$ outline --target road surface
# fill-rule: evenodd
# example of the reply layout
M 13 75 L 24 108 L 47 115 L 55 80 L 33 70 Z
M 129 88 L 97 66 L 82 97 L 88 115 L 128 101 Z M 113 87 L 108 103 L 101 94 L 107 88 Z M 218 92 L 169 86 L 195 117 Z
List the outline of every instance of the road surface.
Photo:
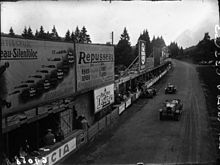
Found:
M 78 153 L 71 155 L 61 163 L 62 165 L 71 164 L 136 164 L 137 162 L 150 163 L 202 163 L 215 161 L 215 154 L 213 142 L 208 127 L 207 114 L 204 94 L 198 78 L 198 75 L 193 64 L 180 61 L 174 61 L 175 69 L 172 71 L 161 80 L 157 86 L 160 89 L 158 95 L 153 99 L 141 99 L 130 107 L 130 110 L 125 111 L 116 128 L 112 129 L 107 132 L 93 144 L 86 147 Z M 180 98 L 183 102 L 183 107 L 184 111 L 179 122 L 170 120 L 166 121 L 160 121 L 159 116 L 158 109 L 162 106 L 162 102 L 167 99 L 171 99 L 174 98 Z M 177 94 L 173 95 L 164 95 L 164 88 L 168 82 L 175 84 L 177 87 Z

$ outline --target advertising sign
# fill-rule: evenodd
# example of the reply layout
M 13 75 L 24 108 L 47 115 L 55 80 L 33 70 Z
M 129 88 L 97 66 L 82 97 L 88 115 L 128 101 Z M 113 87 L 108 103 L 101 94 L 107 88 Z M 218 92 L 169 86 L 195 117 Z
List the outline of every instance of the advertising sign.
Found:
M 2 74 L 0 78 L 0 97 L 6 100 L 11 103 L 11 108 L 3 108 L 3 115 L 11 112 L 30 109 L 43 103 L 49 102 L 49 101 L 65 97 L 75 93 L 75 70 L 74 47 L 72 43 L 56 42 L 48 41 L 30 40 L 17 38 L 1 37 L 1 53 L 0 68 L 7 68 Z
M 126 109 L 130 104 L 131 106 L 131 98 L 129 98 L 126 102 Z
M 63 145 L 54 151 L 49 154 L 50 155 L 45 156 L 46 160 L 46 163 L 42 163 L 42 164 L 47 165 L 52 165 L 56 163 L 56 162 L 60 160 L 65 156 L 75 149 L 76 149 L 76 138 L 73 138 L 73 139 Z
M 140 63 L 139 67 L 140 71 L 145 69 L 146 67 L 146 42 L 141 40 L 139 40 L 139 65 Z
M 101 45 L 83 44 L 76 44 L 75 47 L 76 51 L 77 69 L 77 91 L 79 91 L 87 89 L 94 89 L 98 87 L 106 85 L 114 82 L 114 47 L 112 46 Z
M 94 101 L 95 109 L 95 113 L 99 112 L 101 110 L 111 104 L 114 103 L 114 84 L 112 84 L 107 86 L 94 90 Z
M 125 103 L 122 103 L 119 107 L 119 116 L 125 109 Z

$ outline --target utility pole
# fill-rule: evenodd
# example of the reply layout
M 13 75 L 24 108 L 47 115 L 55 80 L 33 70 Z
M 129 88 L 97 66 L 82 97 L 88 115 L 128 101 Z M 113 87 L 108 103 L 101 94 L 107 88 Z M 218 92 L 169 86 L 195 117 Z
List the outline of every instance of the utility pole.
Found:
M 113 45 L 114 39 L 114 34 L 112 30 L 111 37 L 112 41 L 112 45 Z

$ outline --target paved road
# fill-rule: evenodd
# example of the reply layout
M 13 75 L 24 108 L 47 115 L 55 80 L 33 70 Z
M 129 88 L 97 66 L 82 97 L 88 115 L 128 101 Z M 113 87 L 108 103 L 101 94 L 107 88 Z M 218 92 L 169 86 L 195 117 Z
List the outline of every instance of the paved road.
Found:
M 115 129 L 109 130 L 109 132 L 97 141 L 79 153 L 68 157 L 62 164 L 136 164 L 137 162 L 152 163 L 177 163 L 200 162 L 209 162 L 215 160 L 214 147 L 208 129 L 207 115 L 204 95 L 194 66 L 188 63 L 179 61 L 174 61 L 175 65 L 175 69 L 166 76 L 157 86 L 160 90 L 157 96 L 153 99 L 148 100 L 144 99 L 140 100 L 130 108 L 131 112 L 125 112 L 125 117 L 122 116 L 121 122 Z M 179 98 L 183 101 L 184 107 L 184 111 L 180 121 L 160 121 L 158 111 L 164 99 Z M 174 95 L 164 95 L 164 89 L 167 82 L 174 83 L 177 87 L 178 92 Z

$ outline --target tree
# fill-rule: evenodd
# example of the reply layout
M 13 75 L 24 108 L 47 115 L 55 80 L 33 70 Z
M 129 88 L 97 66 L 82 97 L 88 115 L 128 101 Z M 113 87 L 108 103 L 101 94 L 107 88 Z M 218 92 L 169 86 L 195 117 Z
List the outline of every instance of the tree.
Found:
M 128 42 L 129 46 L 130 45 L 130 41 L 129 43 L 130 38 L 127 31 L 126 27 L 125 26 L 123 33 L 121 35 L 120 39 Z
M 178 43 L 173 42 L 172 41 L 168 47 L 170 53 L 170 57 L 173 58 L 177 57 L 179 54 L 179 48 L 177 44 Z
M 75 35 L 73 31 L 71 34 L 71 41 L 75 42 L 76 38 L 75 40 Z
M 30 29 L 30 25 L 27 31 L 27 37 L 30 38 L 34 38 L 34 37 L 31 27 Z
M 214 60 L 212 53 L 214 53 L 214 49 L 213 45 L 214 45 L 212 40 L 210 40 L 210 37 L 208 32 L 204 34 L 204 36 L 203 40 L 200 41 L 197 46 L 197 54 L 198 52 L 197 58 L 196 56 L 197 61 L 207 61 Z
M 38 34 L 38 38 L 42 39 L 46 39 L 46 34 L 45 34 L 43 26 L 42 27 L 41 25 L 40 30 Z
M 80 30 L 79 42 L 82 43 L 91 43 L 90 37 L 87 33 L 87 31 L 84 25 L 81 31 Z
M 52 37 L 50 32 L 48 30 L 47 33 L 45 35 L 45 39 L 52 40 Z
M 115 61 L 116 65 L 124 65 L 128 67 L 131 62 L 132 62 L 133 58 L 132 53 L 132 49 L 129 41 L 130 39 L 129 35 L 125 27 L 124 30 L 118 43 L 115 48 Z
M 28 34 L 26 26 L 25 27 L 22 34 L 23 37 L 26 38 L 28 37 Z
M 155 36 L 154 36 L 151 43 L 151 48 L 156 47 L 162 48 L 162 47 L 166 46 L 166 45 L 162 36 L 160 37 L 155 38 Z
M 142 34 L 141 33 L 138 39 L 138 41 L 136 45 L 135 52 L 135 57 L 138 56 L 138 42 L 141 40 L 145 41 L 146 45 L 145 50 L 147 58 L 150 54 L 151 52 L 151 44 L 149 34 L 147 30 L 144 30 Z
M 75 42 L 78 43 L 80 42 L 80 38 L 82 38 L 80 36 L 81 34 L 79 29 L 77 25 L 75 32 L 74 36 L 75 34 Z
M 12 26 L 9 31 L 9 35 L 12 36 L 16 35 L 15 34 L 12 28 Z
M 39 33 L 37 29 L 35 33 L 35 38 L 38 38 L 39 37 Z
M 60 38 L 55 27 L 55 25 L 53 25 L 53 27 L 51 35 L 52 39 L 56 40 L 60 40 Z
M 87 43 L 91 43 L 91 40 L 89 35 L 86 35 L 86 41 Z
M 71 41 L 70 31 L 68 29 L 65 36 L 65 41 Z

